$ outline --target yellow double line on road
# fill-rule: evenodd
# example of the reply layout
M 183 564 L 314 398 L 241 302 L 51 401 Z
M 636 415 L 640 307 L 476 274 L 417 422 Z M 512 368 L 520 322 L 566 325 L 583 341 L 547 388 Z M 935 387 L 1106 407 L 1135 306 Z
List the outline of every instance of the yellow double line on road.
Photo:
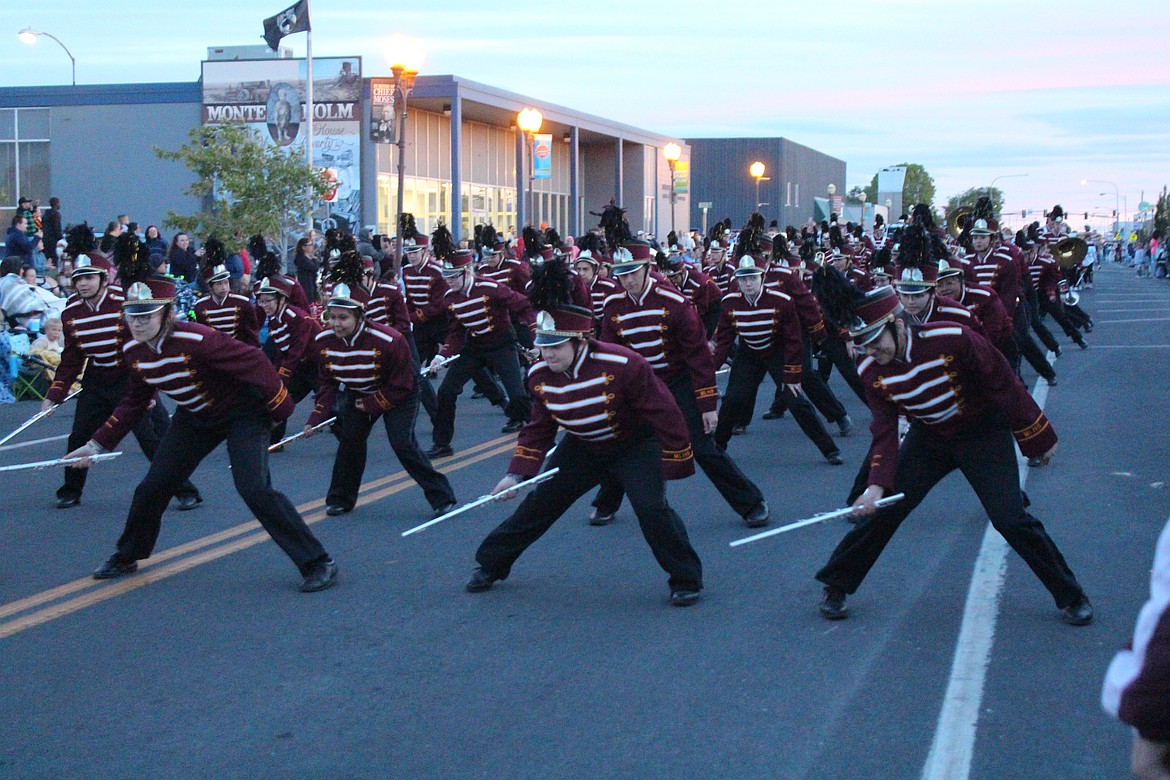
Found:
M 0 606 L 0 640 L 27 629 L 53 620 L 253 546 L 271 539 L 255 519 L 156 553 L 141 563 L 138 574 L 122 579 L 101 581 L 86 577 Z M 479 444 L 448 458 L 436 459 L 435 465 L 442 473 L 450 473 L 486 459 L 513 451 L 516 439 L 513 434 Z M 380 500 L 415 485 L 404 469 L 363 484 L 356 505 L 363 506 Z M 324 498 L 296 506 L 307 523 L 312 524 L 325 519 Z

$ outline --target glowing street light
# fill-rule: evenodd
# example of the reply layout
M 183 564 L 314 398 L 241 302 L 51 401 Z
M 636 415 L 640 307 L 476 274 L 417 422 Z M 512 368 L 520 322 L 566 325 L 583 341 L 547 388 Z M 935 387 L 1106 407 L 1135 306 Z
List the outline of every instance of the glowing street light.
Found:
M 760 202 L 760 182 L 770 179 L 764 175 L 766 171 L 766 165 L 761 161 L 754 161 L 749 168 L 749 173 L 755 180 L 755 193 L 756 211 L 760 211 L 764 204 Z
M 399 113 L 396 144 L 397 148 L 397 205 L 394 229 L 398 237 L 395 243 L 395 254 L 394 271 L 399 271 L 402 263 L 404 238 L 401 234 L 401 224 L 404 207 L 405 188 L 404 184 L 406 123 L 407 117 L 407 102 L 413 87 L 424 57 L 423 50 L 417 39 L 395 34 L 385 48 L 384 55 L 391 69 L 395 93 L 394 101 L 396 109 Z
M 76 87 L 76 60 L 66 46 L 56 37 L 46 32 L 34 30 L 29 26 L 17 33 L 19 41 L 29 45 L 34 45 L 41 36 L 46 37 L 56 42 L 65 52 L 71 61 L 72 75 L 72 84 Z
M 539 132 L 543 123 L 543 116 L 539 110 L 526 107 L 519 112 L 517 118 L 517 127 L 525 134 L 527 151 L 525 156 L 529 158 L 530 166 L 528 176 L 527 199 L 531 207 L 528 216 L 530 222 L 536 223 L 535 215 L 531 212 L 535 212 L 535 200 L 533 190 L 535 175 L 534 167 L 535 163 L 534 156 L 535 151 L 533 147 L 535 134 Z M 525 221 L 523 213 L 519 221 L 522 226 Z
M 670 195 L 671 211 L 671 232 L 675 232 L 675 207 L 677 200 L 675 185 L 675 175 L 676 165 L 681 156 L 681 148 L 679 144 L 670 141 L 663 148 L 663 156 L 667 160 L 671 173 Z

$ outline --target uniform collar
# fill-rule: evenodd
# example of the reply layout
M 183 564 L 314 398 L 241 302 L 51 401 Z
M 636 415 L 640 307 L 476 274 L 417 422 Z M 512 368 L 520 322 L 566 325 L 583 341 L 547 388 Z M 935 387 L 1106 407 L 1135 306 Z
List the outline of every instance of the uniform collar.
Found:
M 578 350 L 578 354 L 571 367 L 569 373 L 573 379 L 577 379 L 579 375 L 582 366 L 589 356 L 591 350 L 591 346 L 588 340 L 584 340 L 581 346 Z

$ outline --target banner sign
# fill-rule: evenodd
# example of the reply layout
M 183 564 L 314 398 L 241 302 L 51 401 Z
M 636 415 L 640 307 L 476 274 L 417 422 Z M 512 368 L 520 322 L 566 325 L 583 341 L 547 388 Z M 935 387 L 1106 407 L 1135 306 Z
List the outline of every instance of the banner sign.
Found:
M 533 147 L 533 179 L 551 179 L 552 139 L 552 134 L 534 134 Z
M 203 61 L 202 66 L 203 124 L 240 123 L 248 125 L 257 136 L 304 156 L 306 107 L 306 59 L 284 59 Z M 314 58 L 313 167 L 331 170 L 337 185 L 326 227 L 339 227 L 353 232 L 361 225 L 360 180 L 362 78 L 360 57 Z
M 393 79 L 383 78 L 370 78 L 370 114 L 369 118 L 370 142 L 381 144 L 393 144 L 397 142 L 397 126 L 395 104 L 395 91 Z
M 686 195 L 689 191 L 689 161 L 680 160 L 675 162 L 673 174 L 673 190 L 676 195 Z

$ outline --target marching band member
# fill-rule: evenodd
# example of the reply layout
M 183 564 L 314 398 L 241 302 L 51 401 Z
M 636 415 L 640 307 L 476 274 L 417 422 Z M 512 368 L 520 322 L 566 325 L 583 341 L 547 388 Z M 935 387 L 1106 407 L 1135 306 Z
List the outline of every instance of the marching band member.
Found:
M 860 367 L 869 396 L 874 439 L 870 459 L 869 486 L 852 505 L 862 521 L 845 536 L 816 576 L 826 586 L 820 614 L 831 621 L 847 617 L 846 596 L 855 592 L 903 520 L 950 471 L 961 470 L 988 513 L 993 526 L 1021 556 L 1053 596 L 1065 623 L 1080 626 L 1090 624 L 1094 612 L 1078 581 L 1040 522 L 1025 510 L 1017 472 L 1015 448 L 1047 462 L 1055 453 L 1057 437 L 1050 423 L 998 350 L 967 328 L 951 323 L 921 325 L 903 310 L 894 291 L 887 287 L 872 291 L 856 309 L 850 336 L 867 354 Z M 902 501 L 879 509 L 873 503 L 889 493 L 905 493 Z M 899 449 L 898 415 L 910 418 L 910 430 Z
M 708 338 L 712 336 L 720 320 L 721 304 L 724 294 L 719 286 L 706 274 L 689 266 L 681 253 L 673 249 L 666 257 L 661 270 L 676 289 L 688 298 L 696 308 Z M 717 360 L 716 365 L 721 365 Z
M 815 444 L 831 465 L 843 464 L 839 451 L 801 387 L 803 344 L 801 325 L 791 296 L 763 286 L 763 269 L 757 266 L 752 256 L 744 256 L 735 273 L 738 290 L 723 298 L 721 316 L 714 335 L 715 366 L 726 360 L 737 337 L 739 342 L 714 434 L 715 445 L 725 450 L 731 438 L 733 425 L 750 415 L 759 385 L 766 372 L 785 391 L 785 404 L 807 437 Z M 750 521 L 749 526 L 767 524 L 763 521 Z
M 560 471 L 529 494 L 513 514 L 486 537 L 475 554 L 478 566 L 465 588 L 470 592 L 482 592 L 508 577 L 518 557 L 550 528 L 578 499 L 604 479 L 614 480 L 628 493 L 644 537 L 660 566 L 667 572 L 671 606 L 690 606 L 698 600 L 702 585 L 702 567 L 681 519 L 665 498 L 665 480 L 682 479 L 695 472 L 684 419 L 669 391 L 644 358 L 626 347 L 592 340 L 592 313 L 579 307 L 567 306 L 539 314 L 535 340 L 542 358 L 529 369 L 528 383 L 534 398 L 532 420 L 523 428 L 507 474 L 491 492 L 505 497 L 518 482 L 537 475 L 560 427 L 567 431 L 547 463 Z
M 338 447 L 326 500 L 326 514 L 333 516 L 348 513 L 355 507 L 366 463 L 368 438 L 375 423 L 381 417 L 392 449 L 405 470 L 419 484 L 437 516 L 453 508 L 456 500 L 447 478 L 435 470 L 420 448 L 414 434 L 419 402 L 417 365 L 405 337 L 393 328 L 374 322 L 365 313 L 363 303 L 347 283 L 359 280 L 361 258 L 342 256 L 330 299 L 324 305 L 328 328 L 317 335 L 308 351 L 318 370 L 314 407 L 303 429 L 306 437 L 313 435 L 312 428 L 330 416 L 338 417 L 333 429 L 338 437 Z M 350 265 L 359 274 L 347 273 Z
M 296 407 L 272 364 L 262 352 L 221 332 L 196 323 L 176 322 L 173 315 L 174 284 L 162 278 L 130 285 L 123 306 L 130 338 L 122 348 L 123 360 L 132 370 L 128 389 L 117 408 L 87 443 L 71 452 L 68 457 L 85 458 L 112 449 L 144 416 L 157 390 L 171 397 L 179 407 L 155 454 L 146 477 L 136 488 L 124 529 L 114 553 L 92 576 L 99 580 L 131 575 L 152 552 L 160 532 L 162 514 L 170 498 L 209 453 L 225 440 L 237 491 L 268 533 L 297 566 L 303 577 L 301 592 L 320 591 L 334 584 L 338 568 L 286 496 L 272 487 L 268 466 L 269 431 L 274 420 L 286 420 Z
M 122 315 L 122 294 L 108 286 L 109 273 L 106 263 L 98 264 L 84 251 L 75 260 L 73 276 L 74 296 L 61 315 L 65 345 L 57 371 L 42 406 L 41 411 L 50 411 L 62 402 L 84 367 L 84 374 L 67 446 L 70 451 L 84 445 L 116 408 L 126 393 L 131 375 L 120 353 L 129 336 Z M 162 404 L 154 404 L 149 411 L 131 430 L 148 459 L 153 459 L 170 418 Z M 115 243 L 115 256 L 119 258 L 123 277 L 131 281 L 150 275 L 147 250 L 133 235 L 125 235 Z M 63 484 L 57 491 L 57 508 L 64 509 L 79 505 L 88 473 L 86 469 L 65 467 Z M 188 478 L 178 484 L 174 494 L 181 510 L 191 510 L 203 503 L 200 493 Z
M 261 279 L 257 292 L 257 302 L 268 318 L 269 340 L 272 344 L 278 373 L 285 384 L 294 407 L 315 388 L 315 370 L 311 361 L 306 359 L 309 346 L 321 329 L 320 324 L 307 313 L 291 304 L 292 284 L 284 274 Z M 283 438 L 287 427 L 285 420 L 279 420 L 272 430 L 271 443 L 275 444 Z
M 440 457 L 452 454 L 451 441 L 453 436 L 457 398 L 466 383 L 478 370 L 491 368 L 498 374 L 509 397 L 505 412 L 509 420 L 501 432 L 510 433 L 518 431 L 528 419 L 532 402 L 525 390 L 516 346 L 517 338 L 511 321 L 514 314 L 526 327 L 531 328 L 534 318 L 528 299 L 504 285 L 476 278 L 473 250 L 457 250 L 444 261 L 441 274 L 448 288 L 444 300 L 451 326 L 445 342 L 430 364 L 430 371 L 434 372 L 446 358 L 458 355 L 440 386 L 433 435 L 435 444 L 427 453 L 429 457 Z
M 256 310 L 249 298 L 230 292 L 230 272 L 221 261 L 205 253 L 201 259 L 201 275 L 210 293 L 197 300 L 194 306 L 195 322 L 221 331 L 245 344 L 260 347 Z
M 717 395 L 712 357 L 697 313 L 686 297 L 651 276 L 649 262 L 651 249 L 648 243 L 628 239 L 619 250 L 615 250 L 613 274 L 624 291 L 606 300 L 600 339 L 604 341 L 625 346 L 644 356 L 674 396 L 689 429 L 695 458 L 714 486 L 749 526 L 764 525 L 769 515 L 767 504 L 759 488 L 746 477 L 727 453 L 716 447 L 713 439 L 718 417 L 716 410 Z M 607 480 L 597 498 L 591 524 L 604 524 L 612 520 L 621 501 L 621 488 Z

